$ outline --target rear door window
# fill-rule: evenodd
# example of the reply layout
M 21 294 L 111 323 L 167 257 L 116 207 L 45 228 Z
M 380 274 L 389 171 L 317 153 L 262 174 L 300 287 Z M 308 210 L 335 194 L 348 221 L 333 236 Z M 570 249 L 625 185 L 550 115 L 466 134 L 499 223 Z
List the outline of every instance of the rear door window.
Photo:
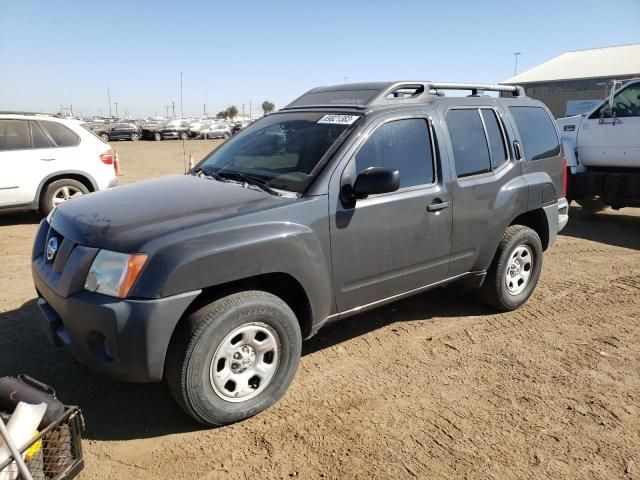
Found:
M 560 152 L 560 148 L 559 141 L 555 126 L 549 115 L 544 109 L 539 107 L 519 106 L 510 106 L 510 111 L 515 121 L 521 140 L 525 158 L 530 161 L 557 156 Z
M 30 149 L 31 147 L 28 122 L 25 120 L 0 120 L 0 151 Z
M 40 121 L 40 125 L 47 131 L 58 147 L 69 147 L 78 145 L 80 140 L 78 136 L 71 130 L 67 127 L 56 122 Z
M 453 109 L 447 112 L 446 121 L 450 136 L 457 175 L 460 178 L 490 172 L 491 168 L 491 162 L 488 144 L 479 110 L 475 108 L 469 109 Z
M 36 122 L 30 121 L 29 123 L 31 130 L 32 144 L 33 148 L 50 148 L 54 146 L 51 141 L 46 135 L 41 128 Z
M 505 138 L 501 126 L 494 110 L 492 109 L 481 109 L 481 113 L 486 131 L 490 152 L 492 169 L 495 170 L 505 163 L 509 158 L 507 147 L 505 143 Z

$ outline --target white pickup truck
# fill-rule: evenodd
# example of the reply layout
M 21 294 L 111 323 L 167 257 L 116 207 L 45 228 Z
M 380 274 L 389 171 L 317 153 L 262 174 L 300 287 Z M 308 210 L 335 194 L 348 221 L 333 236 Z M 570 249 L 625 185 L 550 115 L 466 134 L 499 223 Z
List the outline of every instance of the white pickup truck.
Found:
M 591 112 L 558 120 L 569 173 L 567 199 L 576 201 L 584 208 L 596 210 L 608 205 L 615 209 L 625 207 L 640 207 L 640 79 L 624 82 L 614 81 L 609 96 L 596 108 Z

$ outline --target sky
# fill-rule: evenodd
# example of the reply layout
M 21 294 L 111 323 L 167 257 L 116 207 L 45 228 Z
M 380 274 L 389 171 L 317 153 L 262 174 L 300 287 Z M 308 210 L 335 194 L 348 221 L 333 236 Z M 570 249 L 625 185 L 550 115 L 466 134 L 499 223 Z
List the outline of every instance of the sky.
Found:
M 254 115 L 264 100 L 271 100 L 279 108 L 315 86 L 364 81 L 421 80 L 498 83 L 514 75 L 514 52 L 520 52 L 518 72 L 531 68 L 567 51 L 640 42 L 640 0 L 580 0 L 478 1 L 340 0 L 292 1 L 269 0 L 143 1 L 0 0 L 0 110 L 59 112 L 61 104 L 84 116 L 109 113 L 107 85 L 110 91 L 112 111 L 131 116 L 164 115 L 173 100 L 178 115 L 180 111 L 180 72 L 183 72 L 183 115 L 201 115 L 204 103 L 211 115 L 233 104 L 248 114 L 250 101 Z

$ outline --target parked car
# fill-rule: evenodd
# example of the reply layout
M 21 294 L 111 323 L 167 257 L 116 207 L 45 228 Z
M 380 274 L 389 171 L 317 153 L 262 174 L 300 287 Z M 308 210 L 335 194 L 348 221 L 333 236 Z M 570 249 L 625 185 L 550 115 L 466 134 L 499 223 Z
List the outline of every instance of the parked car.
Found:
M 82 122 L 49 115 L 25 113 L 0 113 L 0 211 L 37 210 L 46 215 L 56 206 L 65 201 L 95 191 L 105 189 L 116 184 L 111 148 L 88 129 L 83 128 Z
M 166 126 L 166 122 L 162 121 L 155 121 L 153 122 L 147 122 L 141 125 L 140 128 L 142 138 L 146 140 L 163 140 L 159 132 Z
M 191 137 L 200 137 L 202 132 L 210 128 L 212 122 L 208 120 L 200 120 L 189 123 L 189 133 Z
M 230 126 L 220 123 L 214 123 L 208 128 L 202 130 L 200 136 L 205 139 L 212 139 L 221 138 L 226 139 L 230 138 L 232 134 Z
M 252 122 L 246 121 L 236 121 L 238 122 L 234 122 L 231 128 L 231 131 L 232 135 L 237 133 L 248 126 Z
M 58 345 L 66 345 L 83 364 L 124 380 L 142 382 L 166 380 L 178 404 L 197 421 L 213 426 L 235 422 L 264 410 L 283 396 L 296 372 L 303 340 L 312 337 L 323 325 L 416 293 L 458 281 L 479 289 L 480 298 L 499 311 L 516 309 L 528 300 L 538 281 L 545 251 L 568 221 L 562 153 L 555 121 L 543 103 L 526 97 L 521 87 L 413 82 L 344 85 L 314 89 L 277 112 L 260 119 L 200 161 L 190 173 L 150 180 L 62 205 L 40 228 L 35 239 L 32 270 L 46 329 Z M 469 97 L 440 97 L 441 90 L 472 90 Z M 482 90 L 510 93 L 512 98 L 496 98 L 477 94 Z M 58 252 L 50 246 L 53 240 L 72 249 Z
M 115 125 L 109 129 L 100 133 L 100 137 L 104 142 L 108 142 L 112 140 L 125 140 L 138 141 L 142 136 L 142 132 L 135 124 L 129 123 L 120 123 Z
M 174 121 L 171 121 L 165 124 L 163 128 L 154 133 L 154 139 L 157 141 L 165 139 L 179 139 L 186 140 L 191 137 L 189 130 L 189 122 L 186 120 L 178 120 Z

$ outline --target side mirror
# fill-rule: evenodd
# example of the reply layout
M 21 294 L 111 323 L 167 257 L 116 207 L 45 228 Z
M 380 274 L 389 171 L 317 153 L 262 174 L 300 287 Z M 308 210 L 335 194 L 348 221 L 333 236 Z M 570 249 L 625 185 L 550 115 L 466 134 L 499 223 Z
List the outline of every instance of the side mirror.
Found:
M 353 192 L 355 199 L 360 199 L 365 198 L 369 195 L 394 192 L 399 189 L 400 181 L 400 175 L 398 170 L 393 171 L 380 167 L 369 167 L 360 173 L 355 180 L 353 188 Z

